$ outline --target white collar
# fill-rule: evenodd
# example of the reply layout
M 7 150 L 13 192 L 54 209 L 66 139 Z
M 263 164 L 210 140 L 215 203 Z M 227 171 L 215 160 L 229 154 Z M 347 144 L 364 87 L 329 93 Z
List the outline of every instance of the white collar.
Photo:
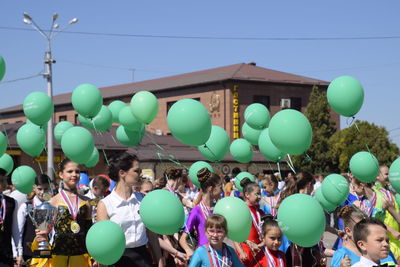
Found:
M 379 267 L 380 263 L 378 263 L 378 264 L 363 256 L 362 257 L 361 255 L 360 260 L 359 262 L 363 264 L 362 266 L 376 266 L 378 265 Z
M 113 190 L 110 195 L 114 200 L 117 205 L 116 205 L 117 207 L 126 203 L 131 202 L 135 203 L 135 202 L 139 203 L 139 202 L 136 197 L 135 192 L 132 192 L 131 196 L 126 200 L 124 199 L 120 196 L 118 194 L 115 190 Z

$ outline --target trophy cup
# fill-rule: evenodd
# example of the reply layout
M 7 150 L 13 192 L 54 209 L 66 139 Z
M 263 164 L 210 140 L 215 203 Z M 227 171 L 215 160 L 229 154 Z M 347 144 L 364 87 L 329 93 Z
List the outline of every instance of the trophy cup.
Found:
M 57 208 L 53 207 L 47 202 L 43 202 L 41 205 L 37 206 L 33 209 L 28 210 L 28 213 L 35 227 L 41 231 L 49 232 L 53 226 L 57 218 L 58 213 Z M 35 258 L 51 258 L 51 249 L 49 249 L 49 244 L 47 240 L 38 243 L 38 249 L 33 252 Z

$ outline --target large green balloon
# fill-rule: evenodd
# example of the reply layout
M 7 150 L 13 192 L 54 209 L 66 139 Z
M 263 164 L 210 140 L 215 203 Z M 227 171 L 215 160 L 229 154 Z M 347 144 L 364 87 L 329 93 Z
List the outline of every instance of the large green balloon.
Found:
M 326 200 L 338 206 L 342 204 L 347 198 L 349 193 L 349 184 L 347 180 L 342 176 L 338 174 L 330 174 L 323 181 L 321 186 L 323 195 Z
M 194 146 L 199 146 L 205 144 L 209 138 L 211 133 L 211 119 L 209 114 L 206 108 L 199 102 L 195 100 L 191 99 L 182 99 L 173 104 L 168 113 L 167 118 L 168 126 L 175 138 L 176 138 L 181 142 L 187 145 Z
M 117 128 L 116 135 L 117 139 L 122 145 L 129 146 L 134 146 L 139 145 L 145 134 L 145 130 L 144 125 L 140 131 L 132 131 L 128 130 L 122 125 L 121 125 Z
M 92 167 L 96 166 L 99 160 L 99 152 L 97 148 L 95 147 L 94 147 L 93 151 L 88 161 L 84 164 L 85 166 L 90 168 L 91 167 Z
M 210 136 L 205 145 L 198 146 L 198 149 L 202 156 L 208 160 L 214 162 L 222 160 L 228 151 L 230 142 L 229 137 L 225 130 L 219 126 L 213 125 L 212 127 Z
M 4 132 L 0 132 L 0 157 L 6 152 L 8 143 L 7 137 L 2 133 Z
M 270 119 L 270 115 L 268 110 L 263 104 L 257 103 L 255 103 L 248 106 L 245 111 L 244 116 L 246 123 L 251 127 L 255 129 L 261 130 L 268 126 L 269 121 Z
M 159 189 L 151 192 L 146 195 L 141 202 L 140 207 L 140 216 L 143 222 L 148 229 L 155 233 L 163 235 L 172 235 L 180 230 L 184 223 L 185 216 L 183 207 L 181 202 L 178 197 L 174 194 L 166 190 Z
M 108 105 L 108 107 L 112 114 L 113 122 L 118 123 L 120 123 L 119 118 L 119 114 L 120 110 L 126 106 L 127 105 L 123 102 L 119 100 L 116 100 L 112 102 Z
M 48 122 L 42 125 L 38 125 L 34 123 L 28 119 L 26 119 L 25 123 L 28 124 L 34 124 L 36 126 L 40 126 L 40 128 L 42 128 L 46 133 L 48 129 Z
M 350 76 L 340 76 L 332 81 L 328 87 L 327 92 L 327 98 L 329 103 L 333 110 L 342 115 L 347 117 L 351 117 L 358 113 L 363 103 L 364 97 L 364 91 L 362 86 L 359 81 L 354 78 Z
M 47 123 L 51 118 L 54 111 L 54 106 L 52 101 L 50 97 L 45 94 L 41 92 L 32 92 L 24 99 L 23 108 L 24 113 L 27 118 L 32 122 L 37 125 L 41 126 Z
M 68 130 L 70 128 L 74 127 L 74 125 L 68 121 L 60 121 L 54 128 L 54 135 L 57 142 L 61 144 L 61 141 L 62 137 L 66 130 Z
M 120 259 L 124 252 L 126 245 L 126 241 L 124 233 L 120 226 L 116 223 L 108 220 L 103 220 L 105 221 L 100 221 L 91 226 L 86 236 L 86 246 L 89 253 L 93 258 L 101 264 L 106 265 L 111 265 L 115 263 Z
M 89 159 L 92 154 L 94 147 L 94 142 L 93 137 L 90 132 L 86 129 L 82 127 L 72 127 L 67 130 L 64 134 L 61 141 L 61 147 L 66 156 L 73 161 L 80 164 L 85 164 Z
M 315 245 L 320 241 L 325 229 L 326 219 L 322 208 L 318 201 L 310 196 L 305 194 L 294 194 L 284 199 L 280 205 L 277 218 L 280 228 L 285 236 L 291 241 L 296 244 L 303 247 L 311 247 Z
M 0 57 L 0 81 L 2 80 L 5 74 L 6 70 L 6 64 L 4 59 L 1 55 Z
M 28 123 L 21 126 L 18 131 L 16 136 L 17 142 L 20 147 L 24 152 L 32 157 L 36 157 L 40 155 L 44 148 L 46 139 L 44 130 L 38 126 L 32 123 Z
M 121 108 L 119 115 L 119 122 L 123 125 L 125 129 L 132 131 L 138 131 L 143 127 L 143 123 L 138 120 L 132 113 L 131 108 L 128 106 Z
M 199 170 L 203 168 L 207 168 L 210 172 L 214 172 L 214 171 L 211 165 L 206 162 L 202 161 L 197 161 L 190 166 L 189 171 L 189 177 L 192 183 L 198 188 L 200 188 L 200 183 L 199 183 L 197 174 Z
M 254 176 L 251 173 L 247 172 L 240 172 L 235 178 L 234 184 L 235 182 L 235 187 L 241 192 L 243 192 L 243 189 L 240 183 L 244 178 L 248 178 L 249 179 L 253 182 L 255 182 Z
M 81 115 L 88 118 L 93 118 L 98 114 L 101 109 L 103 104 L 103 100 L 102 95 L 98 88 L 91 84 L 82 84 L 75 88 L 72 94 L 72 104 L 75 110 Z
M 241 129 L 243 137 L 251 144 L 254 145 L 258 145 L 258 140 L 262 130 L 255 129 L 251 127 L 246 123 L 245 122 L 242 126 L 242 129 Z
M 336 209 L 337 205 L 334 204 L 325 199 L 324 194 L 323 196 L 321 185 L 317 190 L 315 194 L 315 198 L 316 198 L 323 209 L 328 212 L 334 211 Z
M 251 214 L 249 209 L 245 202 L 239 198 L 231 196 L 220 199 L 216 204 L 214 210 L 214 214 L 219 214 L 225 217 L 227 224 L 228 231 L 227 236 L 232 240 L 238 242 L 244 242 L 248 238 L 252 224 Z
M 88 129 L 94 130 L 94 128 L 92 120 L 83 116 L 79 114 L 78 115 L 78 119 L 81 125 Z
M 282 160 L 285 156 L 285 153 L 281 152 L 272 142 L 269 135 L 269 129 L 267 128 L 262 131 L 259 137 L 258 144 L 258 146 L 260 151 L 266 159 L 274 162 L 278 162 Z
M 97 131 L 107 131 L 112 125 L 112 114 L 110 110 L 109 110 L 107 106 L 103 105 L 101 108 L 101 109 L 97 115 L 92 119 L 92 124 L 94 124 L 94 126 L 91 126 Z
M 148 124 L 152 122 L 155 118 L 157 116 L 158 110 L 158 102 L 156 96 L 150 92 L 146 91 L 139 91 L 132 97 L 131 102 L 131 109 L 133 114 L 137 119 L 143 123 Z
M 400 158 L 397 158 L 391 165 L 389 171 L 389 179 L 390 183 L 396 191 L 398 194 L 400 191 Z M 398 196 L 400 195 L 395 195 Z
M 35 183 L 36 173 L 31 167 L 23 165 L 15 169 L 11 176 L 12 180 L 12 183 L 17 190 L 25 194 L 30 194 L 28 193 L 32 192 L 34 183 Z
M 312 130 L 311 125 L 307 118 L 300 112 L 296 110 L 290 109 L 280 111 L 274 115 L 270 122 L 269 129 L 269 133 L 272 143 L 281 151 L 287 154 L 299 155 L 304 153 L 310 146 L 312 141 Z
M 359 180 L 366 183 L 369 183 L 374 182 L 379 172 L 379 164 L 375 156 L 372 154 L 368 152 L 363 151 L 355 154 L 351 157 L 349 165 L 350 165 L 350 170 L 355 177 Z
M 6 175 L 9 175 L 11 172 L 14 166 L 14 164 L 13 160 L 11 156 L 7 154 L 3 154 L 0 158 L 0 168 L 4 169 L 6 171 Z
M 233 141 L 230 146 L 230 152 L 232 156 L 233 156 L 235 160 L 241 163 L 247 163 L 251 161 L 253 156 L 253 150 L 251 144 L 246 140 L 241 138 Z

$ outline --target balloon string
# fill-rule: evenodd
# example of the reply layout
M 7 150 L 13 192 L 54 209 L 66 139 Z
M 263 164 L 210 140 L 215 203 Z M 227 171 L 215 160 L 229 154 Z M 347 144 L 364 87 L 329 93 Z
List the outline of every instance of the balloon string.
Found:
M 272 166 L 268 160 L 268 165 L 271 171 L 272 171 L 272 175 L 274 171 L 272 167 Z
M 100 136 L 101 140 L 102 138 L 104 142 L 104 137 L 97 129 L 93 120 L 94 119 L 90 119 L 90 121 L 91 121 L 94 128 L 95 132 L 97 136 Z M 104 158 L 105 158 L 106 163 L 108 167 L 110 166 L 108 158 L 105 152 L 104 146 L 101 150 L 102 150 Z
M 212 154 L 214 158 L 216 158 L 216 154 L 205 144 L 204 143 L 204 147 L 209 150 L 211 154 Z M 216 162 L 220 161 L 218 160 L 216 161 L 214 162 Z
M 280 181 L 283 181 L 283 178 L 281 174 L 280 164 L 281 163 L 277 162 L 277 166 L 280 177 Z
M 288 161 L 287 159 L 286 161 L 291 169 L 294 173 L 295 175 L 296 173 L 296 172 L 293 165 L 291 158 L 289 154 L 287 154 Z
M 355 116 L 351 116 L 353 117 L 348 117 L 346 121 L 347 126 L 351 127 L 350 126 L 355 122 Z
M 48 155 L 47 146 L 45 145 L 44 147 L 45 153 L 48 159 Z M 57 175 L 57 174 L 54 168 L 53 166 L 52 171 L 54 174 L 54 179 Z M 54 193 L 53 191 L 52 193 Z M 53 160 L 54 162 L 54 159 Z
M 43 170 L 41 165 L 39 161 L 38 160 L 34 160 L 32 161 L 36 161 L 39 167 L 41 174 L 43 174 Z

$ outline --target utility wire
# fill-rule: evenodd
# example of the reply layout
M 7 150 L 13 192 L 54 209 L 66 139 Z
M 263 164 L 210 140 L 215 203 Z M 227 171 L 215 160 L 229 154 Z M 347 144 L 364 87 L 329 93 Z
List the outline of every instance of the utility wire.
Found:
M 10 83 L 17 82 L 19 81 L 31 79 L 36 77 L 41 76 L 43 75 L 43 71 L 42 71 L 37 74 L 25 77 L 15 79 L 11 80 L 3 81 L 0 82 L 0 86 L 1 84 Z

